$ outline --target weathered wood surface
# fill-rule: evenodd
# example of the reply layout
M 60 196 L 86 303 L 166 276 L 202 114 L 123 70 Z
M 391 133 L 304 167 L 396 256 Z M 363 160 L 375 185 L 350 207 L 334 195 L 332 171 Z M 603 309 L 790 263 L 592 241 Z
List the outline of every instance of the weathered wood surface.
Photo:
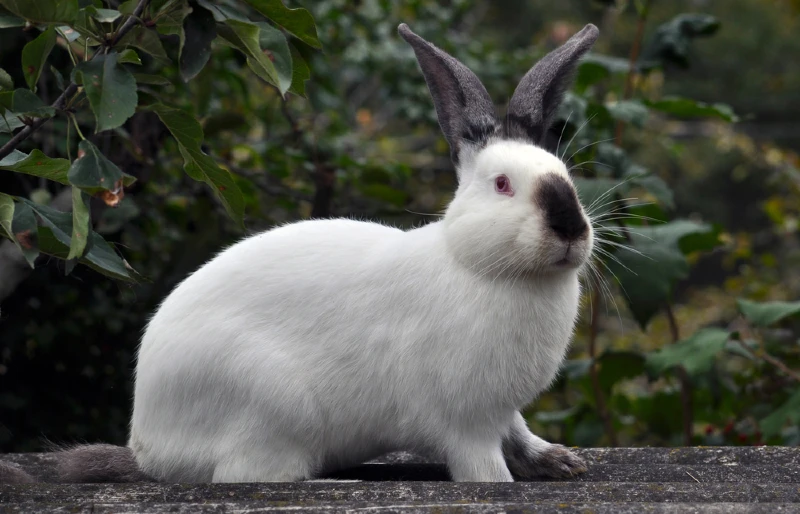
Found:
M 398 454 L 337 474 L 338 482 L 227 484 L 44 484 L 0 485 L 0 512 L 38 513 L 43 512 L 143 513 L 168 512 L 348 512 L 364 510 L 387 512 L 499 512 L 621 513 L 638 512 L 670 513 L 699 512 L 724 513 L 752 512 L 757 513 L 800 512 L 800 448 L 770 447 L 749 447 L 727 448 L 692 448 L 587 449 L 577 450 L 590 464 L 588 473 L 570 480 L 548 480 L 499 484 L 449 482 L 445 468 L 406 454 Z M 45 454 L 11 454 L 0 459 L 15 463 L 41 480 L 52 478 L 52 459 Z

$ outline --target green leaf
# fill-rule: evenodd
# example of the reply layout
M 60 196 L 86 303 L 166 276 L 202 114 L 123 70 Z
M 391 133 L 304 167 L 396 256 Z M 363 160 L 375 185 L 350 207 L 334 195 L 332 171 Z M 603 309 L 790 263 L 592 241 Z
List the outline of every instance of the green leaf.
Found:
M 211 54 L 211 43 L 217 37 L 216 22 L 211 12 L 196 4 L 192 4 L 192 12 L 183 20 L 183 37 L 181 37 L 179 54 L 180 58 L 180 72 L 184 81 L 188 81 L 196 76 L 206 64 Z
M 181 110 L 158 104 L 149 108 L 156 113 L 179 144 L 179 148 L 184 159 L 184 169 L 189 176 L 196 180 L 205 182 L 209 185 L 228 213 L 239 225 L 243 225 L 244 201 L 241 192 L 228 171 L 221 169 L 212 158 L 203 152 L 200 146 L 203 140 L 203 131 L 198 122 L 191 116 Z
M 37 83 L 47 59 L 52 50 L 55 45 L 57 38 L 55 28 L 49 27 L 44 31 L 38 37 L 26 44 L 22 51 L 22 62 L 23 74 L 30 89 L 35 92 Z
M 730 106 L 721 103 L 709 104 L 686 98 L 674 96 L 669 96 L 657 101 L 647 101 L 646 104 L 653 109 L 681 118 L 716 117 L 729 122 L 735 122 L 739 119 Z
M 0 0 L 0 4 L 13 13 L 34 23 L 59 24 L 70 24 L 76 19 L 79 8 L 78 0 Z
M 67 259 L 70 260 L 82 257 L 87 245 L 90 229 L 90 223 L 89 196 L 77 187 L 72 187 L 72 227 L 71 240 Z
M 267 23 L 256 23 L 260 30 L 259 39 L 259 44 L 262 51 L 266 53 L 267 57 L 273 64 L 276 70 L 278 79 L 278 87 L 282 94 L 288 91 L 293 81 L 293 74 L 292 55 L 284 33 Z
M 70 251 L 72 227 L 72 215 L 43 205 L 36 204 L 26 199 L 21 199 L 24 203 L 17 206 L 25 205 L 38 214 L 43 224 L 38 228 L 38 248 L 44 253 L 62 259 L 67 259 Z M 113 278 L 129 281 L 133 281 L 132 271 L 125 261 L 116 253 L 100 235 L 92 230 L 87 246 L 90 250 L 78 261 L 97 271 Z
M 75 71 L 77 81 L 83 85 L 96 119 L 96 133 L 121 126 L 124 122 L 134 114 L 138 101 L 136 82 L 131 73 L 117 62 L 118 53 L 112 52 L 105 55 L 99 55 L 90 61 L 79 64 Z
M 64 79 L 62 75 L 54 66 L 50 65 L 50 70 L 54 77 L 56 81 L 58 89 L 61 91 L 65 91 L 65 86 Z
M 662 348 L 658 351 L 647 356 L 647 367 L 656 374 L 661 374 L 668 369 L 680 365 L 684 367 L 689 375 L 695 376 L 709 370 L 713 364 L 716 357 L 724 348 L 730 334 L 724 330 L 716 328 L 708 328 L 700 330 L 688 338 Z
M 588 65 L 595 65 L 603 68 L 610 74 L 626 74 L 629 72 L 630 64 L 628 59 L 617 57 L 593 53 L 589 53 L 582 58 L 579 66 Z
M 588 54 L 582 58 L 579 64 L 574 82 L 576 91 L 583 93 L 588 87 L 615 74 L 624 74 L 628 73 L 630 65 L 628 60 L 620 58 L 597 54 Z
M 310 79 L 311 76 L 309 67 L 305 60 L 297 49 L 293 44 L 290 44 L 290 50 L 292 62 L 292 79 L 289 91 L 302 97 L 305 97 L 306 93 L 305 88 L 305 82 Z
M 135 50 L 128 48 L 119 53 L 118 60 L 118 64 L 128 63 L 138 65 L 142 64 L 141 60 Z
M 0 103 L 5 104 L 9 96 L 11 105 L 5 105 L 9 110 L 13 111 L 13 114 L 19 116 L 25 116 L 41 118 L 48 118 L 55 115 L 55 109 L 43 103 L 41 99 L 28 89 L 17 89 L 12 92 L 6 92 L 0 93 L 4 97 Z
M 779 434 L 788 421 L 795 424 L 800 423 L 800 388 L 794 392 L 784 404 L 760 421 L 759 425 L 765 437 L 771 437 Z
M 40 218 L 42 222 L 42 226 L 49 228 L 57 239 L 68 248 L 71 242 L 72 222 L 72 218 L 70 213 L 62 212 L 45 205 L 37 204 L 35 202 L 23 198 L 22 201 L 32 209 Z
M 222 3 L 210 0 L 195 0 L 201 5 L 208 10 L 212 12 L 217 22 L 223 22 L 228 19 L 232 19 L 244 22 L 249 22 L 250 20 L 246 14 L 235 8 L 230 4 L 226 5 Z
M 14 215 L 14 204 L 13 197 L 0 193 L 0 231 L 4 237 L 14 240 L 12 228 L 12 222 Z
M 255 74 L 269 83 L 279 87 L 280 79 L 274 64 L 260 48 L 260 28 L 255 24 L 229 19 L 222 24 L 218 24 L 217 32 L 222 39 L 242 52 L 247 58 L 248 65 Z M 286 91 L 281 89 L 282 94 Z
M 684 255 L 688 255 L 695 252 L 703 252 L 712 250 L 722 244 L 720 237 L 722 231 L 719 225 L 714 224 L 710 226 L 704 225 L 705 230 L 699 231 L 690 231 L 680 238 L 678 242 L 678 246 Z M 687 225 L 687 230 L 689 230 L 689 225 Z M 682 222 L 685 223 L 694 223 L 692 222 Z
M 162 44 L 156 31 L 138 25 L 132 29 L 118 42 L 117 47 L 122 48 L 128 46 L 132 46 L 150 55 L 163 64 L 169 65 L 171 62 Z
M 73 41 L 83 38 L 80 42 L 82 44 L 97 44 L 102 40 L 103 28 L 97 21 L 90 9 L 94 6 L 89 6 L 79 10 L 76 20 L 71 25 L 71 27 L 60 31 L 70 40 Z
M 79 145 L 79 156 L 72 164 L 68 172 L 69 183 L 94 196 L 108 191 L 108 195 L 102 195 L 104 200 L 110 205 L 116 205 L 115 199 L 120 196 L 124 186 L 129 186 L 135 182 L 135 178 L 122 172 L 115 164 L 105 157 L 95 145 L 88 140 L 82 140 Z
M 622 380 L 633 378 L 644 373 L 645 367 L 645 356 L 638 352 L 626 351 L 612 351 L 610 350 L 603 353 L 597 360 L 599 365 L 598 376 L 600 385 L 607 394 L 610 393 L 614 384 Z
M 122 15 L 118 10 L 98 8 L 94 6 L 87 6 L 86 8 L 88 12 L 92 15 L 94 19 L 101 23 L 112 23 L 118 19 Z
M 119 12 L 124 15 L 131 15 L 135 10 L 140 0 L 127 0 L 119 4 L 118 7 Z M 152 7 L 157 2 L 151 1 L 149 5 Z
M 14 89 L 13 78 L 4 70 L 0 68 L 0 91 L 9 91 Z
M 47 156 L 38 149 L 35 149 L 28 155 L 16 150 L 1 160 L 0 161 L 0 169 L 41 177 L 64 184 L 68 184 L 67 171 L 70 165 L 68 159 L 54 159 Z
M 682 67 L 688 67 L 688 54 L 692 41 L 696 38 L 712 35 L 719 29 L 720 23 L 714 16 L 697 13 L 681 14 L 658 27 L 654 36 L 644 48 L 639 64 L 640 68 L 645 70 L 674 63 Z
M 644 126 L 649 114 L 647 107 L 637 100 L 624 100 L 611 103 L 606 105 L 606 107 L 613 118 L 619 120 L 629 123 L 637 127 L 642 127 Z
M 665 181 L 658 176 L 651 173 L 634 179 L 630 182 L 637 184 L 645 189 L 657 199 L 660 204 L 670 209 L 675 209 L 674 195 L 672 189 L 667 185 Z
M 615 257 L 606 263 L 619 282 L 624 292 L 629 307 L 635 318 L 644 329 L 650 320 L 668 301 L 675 283 L 688 276 L 689 267 L 683 250 L 696 251 L 707 249 L 712 241 L 718 242 L 714 227 L 686 220 L 678 220 L 665 224 L 653 226 L 637 226 L 630 233 L 630 248 L 622 247 L 617 250 Z M 698 235 L 712 233 L 707 239 Z
M 282 0 L 245 0 L 252 6 L 262 14 L 276 23 L 305 43 L 314 48 L 320 49 L 322 46 L 318 38 L 316 28 L 313 17 L 308 10 L 302 8 L 290 9 L 283 5 Z
M 737 305 L 740 311 L 748 321 L 757 326 L 762 327 L 766 327 L 775 323 L 783 319 L 800 313 L 800 301 L 794 302 L 772 301 L 774 302 L 755 302 L 745 299 L 737 299 Z
M 80 260 L 81 263 L 109 277 L 131 282 L 134 281 L 134 271 L 122 257 L 96 232 L 91 231 L 89 245 L 90 249 L 86 256 Z
M 172 85 L 170 81 L 164 77 L 159 75 L 137 73 L 133 75 L 138 85 L 148 85 L 167 86 Z
M 57 26 L 56 29 L 59 34 L 70 43 L 75 41 L 81 37 L 81 33 L 74 29 L 68 26 L 64 25 L 65 26 Z
M 12 230 L 14 237 L 14 241 L 25 257 L 31 268 L 33 268 L 35 261 L 39 254 L 37 221 L 32 209 L 25 203 L 16 203 L 12 221 Z
M 15 130 L 25 125 L 22 121 L 17 118 L 15 113 L 11 112 L 1 112 L 4 110 L 0 107 L 0 113 L 3 113 L 0 116 L 0 133 L 11 133 Z
M 159 34 L 168 35 L 178 35 L 180 40 L 184 38 L 184 20 L 193 11 L 187 0 L 177 0 L 170 3 L 171 7 L 158 15 L 158 21 L 156 28 Z
M 13 28 L 20 27 L 24 27 L 26 23 L 24 19 L 11 13 L 11 12 L 4 8 L 0 7 L 0 29 Z M 0 1 L 0 5 L 3 3 Z

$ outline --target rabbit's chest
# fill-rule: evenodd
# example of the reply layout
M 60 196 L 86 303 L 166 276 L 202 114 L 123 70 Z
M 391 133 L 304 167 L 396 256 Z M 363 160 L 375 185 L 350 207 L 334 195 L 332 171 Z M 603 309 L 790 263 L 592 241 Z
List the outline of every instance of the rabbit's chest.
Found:
M 520 408 L 530 402 L 551 384 L 562 364 L 569 346 L 577 313 L 579 292 L 575 290 L 574 294 L 565 294 L 557 298 L 540 299 L 527 297 L 515 299 L 511 302 L 487 302 L 464 314 L 464 329 L 452 342 L 451 360 L 461 369 L 459 379 L 455 380 L 460 389 L 473 391 L 470 397 L 487 404 L 500 404 Z

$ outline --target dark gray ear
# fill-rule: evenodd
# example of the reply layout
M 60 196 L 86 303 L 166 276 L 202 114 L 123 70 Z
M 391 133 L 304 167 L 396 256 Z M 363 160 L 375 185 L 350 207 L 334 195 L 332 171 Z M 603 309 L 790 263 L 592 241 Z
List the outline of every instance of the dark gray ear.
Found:
M 569 87 L 579 59 L 589 50 L 599 35 L 599 30 L 594 24 L 588 24 L 579 32 L 570 38 L 565 44 L 546 55 L 523 77 L 510 100 L 506 117 L 507 137 L 525 139 L 535 144 L 540 144 L 544 139 L 566 91 Z
M 494 106 L 484 86 L 471 70 L 454 58 L 412 32 L 406 24 L 401 24 L 398 29 L 399 34 L 412 46 L 433 99 L 439 123 L 451 150 L 451 158 L 457 167 L 473 152 L 485 145 L 490 136 L 499 131 L 500 126 L 495 114 Z

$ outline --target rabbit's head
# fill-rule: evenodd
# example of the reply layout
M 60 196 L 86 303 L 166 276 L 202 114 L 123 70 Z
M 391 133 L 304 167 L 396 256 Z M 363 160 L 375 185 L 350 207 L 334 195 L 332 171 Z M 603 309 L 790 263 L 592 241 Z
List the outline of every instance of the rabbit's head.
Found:
M 493 103 L 479 79 L 459 61 L 412 32 L 406 24 L 400 24 L 399 33 L 413 48 L 434 101 L 439 123 L 449 144 L 459 181 L 458 190 L 444 217 L 447 247 L 461 263 L 480 273 L 547 274 L 579 269 L 589 260 L 593 244 L 593 230 L 564 163 L 541 146 L 581 56 L 588 51 L 598 36 L 598 28 L 588 25 L 563 45 L 540 60 L 523 78 L 511 98 L 505 119 L 501 121 L 496 117 Z

